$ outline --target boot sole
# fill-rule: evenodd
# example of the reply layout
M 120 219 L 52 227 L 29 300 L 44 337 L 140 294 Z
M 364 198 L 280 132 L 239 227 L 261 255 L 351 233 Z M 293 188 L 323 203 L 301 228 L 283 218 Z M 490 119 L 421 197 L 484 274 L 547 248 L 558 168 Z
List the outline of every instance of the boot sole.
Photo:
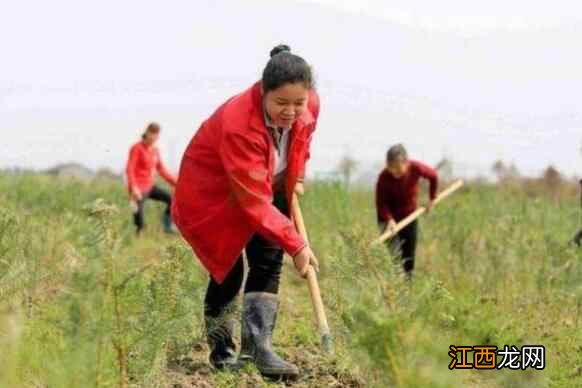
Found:
M 248 357 L 241 358 L 239 357 L 236 364 L 236 369 L 241 369 L 250 364 L 255 366 L 260 373 L 264 376 L 271 378 L 294 378 L 299 376 L 299 372 L 298 370 L 294 372 L 289 373 L 280 369 L 262 369 L 257 367 L 255 362 L 252 358 Z
M 214 362 L 211 360 L 209 360 L 210 365 L 216 369 L 219 370 L 231 370 L 236 369 L 237 363 L 237 359 L 230 360 L 218 362 Z
M 298 378 L 299 377 L 299 373 L 298 371 L 294 372 L 291 372 L 273 369 L 259 369 L 259 372 L 264 376 L 272 379 L 281 380 L 294 380 Z
M 280 370 L 268 369 L 266 370 L 257 368 L 260 374 L 265 377 L 270 379 L 277 380 L 295 380 L 300 376 L 299 371 L 291 373 L 285 373 Z M 237 371 L 242 369 L 249 364 L 256 365 L 252 359 L 239 359 L 236 364 L 232 366 L 229 370 L 237 370 Z

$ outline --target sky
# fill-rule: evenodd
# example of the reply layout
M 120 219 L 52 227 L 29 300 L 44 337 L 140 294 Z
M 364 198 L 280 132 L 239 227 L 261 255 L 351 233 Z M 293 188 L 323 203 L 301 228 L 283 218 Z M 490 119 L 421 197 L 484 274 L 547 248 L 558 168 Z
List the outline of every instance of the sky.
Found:
M 306 1 L 340 9 L 347 12 L 361 15 L 377 17 L 394 23 L 430 31 L 444 31 L 467 36 L 489 32 L 508 32 L 529 31 L 537 29 L 563 27 L 569 25 L 574 25 L 580 21 L 581 15 L 575 12 L 580 10 L 580 6 L 576 0 L 564 1 L 557 1 L 550 4 L 544 0 L 502 1 L 498 0 L 471 2 L 456 0 L 443 0 L 436 2 L 421 0 L 397 1 L 375 0 L 349 1 L 327 0 L 306 0 Z
M 582 37 L 582 5 L 575 1 L 408 1 L 262 0 L 232 1 L 111 1 L 92 2 L 57 0 L 48 2 L 26 0 L 0 4 L 0 134 L 0 168 L 16 166 L 41 169 L 63 162 L 79 162 L 92 168 L 107 167 L 122 172 L 129 148 L 150 120 L 162 123 L 161 153 L 171 168 L 177 169 L 183 150 L 203 120 L 227 98 L 244 90 L 259 78 L 272 47 L 284 41 L 313 65 L 323 104 L 310 164 L 311 175 L 331 173 L 345 154 L 360 161 L 360 173 L 373 173 L 382 163 L 387 147 L 400 141 L 407 145 L 413 157 L 435 164 L 444 156 L 454 161 L 456 174 L 471 176 L 486 173 L 497 158 L 515 163 L 524 174 L 535 175 L 550 163 L 568 175 L 580 174 L 582 137 L 582 52 L 579 48 Z

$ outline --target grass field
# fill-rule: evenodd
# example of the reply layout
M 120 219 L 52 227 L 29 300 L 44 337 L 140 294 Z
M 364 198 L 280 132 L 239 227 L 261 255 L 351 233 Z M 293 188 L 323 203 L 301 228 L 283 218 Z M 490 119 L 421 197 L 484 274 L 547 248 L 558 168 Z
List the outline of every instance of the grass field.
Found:
M 578 203 L 573 195 L 556 198 L 489 186 L 469 186 L 440 205 L 421 222 L 421 240 L 414 283 L 408 288 L 383 246 L 369 249 L 369 243 L 377 234 L 371 191 L 345 191 L 340 184 L 318 182 L 310 184 L 302 203 L 310 238 L 322 264 L 321 288 L 335 339 L 335 352 L 328 356 L 320 351 L 306 285 L 287 262 L 281 292 L 282 307 L 275 336 L 276 349 L 301 367 L 303 375 L 295 387 L 527 387 L 582 387 L 582 251 L 566 245 L 579 225 Z M 0 177 L 0 387 L 277 387 L 284 383 L 263 380 L 253 368 L 234 373 L 214 373 L 206 362 L 207 351 L 201 325 L 201 305 L 207 277 L 181 238 L 164 236 L 159 225 L 161 208 L 151 203 L 146 211 L 149 228 L 143 238 L 134 238 L 126 195 L 121 183 L 110 181 L 84 183 L 30 175 Z M 545 345 L 546 365 L 545 370 L 449 370 L 449 345 Z

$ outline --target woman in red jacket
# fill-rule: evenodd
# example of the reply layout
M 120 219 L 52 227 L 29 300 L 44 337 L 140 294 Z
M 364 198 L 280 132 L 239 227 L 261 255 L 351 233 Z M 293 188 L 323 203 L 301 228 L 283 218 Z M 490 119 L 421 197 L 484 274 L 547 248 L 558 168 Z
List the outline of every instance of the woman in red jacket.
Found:
M 146 129 L 142 136 L 142 140 L 131 147 L 126 167 L 127 183 L 130 196 L 133 203 L 135 204 L 133 218 L 138 234 L 144 229 L 144 221 L 143 210 L 145 199 L 151 199 L 166 203 L 166 208 L 163 219 L 163 223 L 166 233 L 172 233 L 171 208 L 171 196 L 167 191 L 154 184 L 154 179 L 156 171 L 173 187 L 176 183 L 176 179 L 167 169 L 161 161 L 160 154 L 156 144 L 159 138 L 160 130 L 159 124 L 155 123 L 150 123 Z
M 288 46 L 281 45 L 271 50 L 271 57 L 263 72 L 262 80 L 242 93 L 231 98 L 204 122 L 189 144 L 182 160 L 173 206 L 173 214 L 176 225 L 210 275 L 204 308 L 207 336 L 211 348 L 210 361 L 217 368 L 234 366 L 236 361 L 233 337 L 234 324 L 232 307 L 243 282 L 243 259 L 241 253 L 245 248 L 249 269 L 244 291 L 240 361 L 252 361 L 263 375 L 294 378 L 299 373 L 296 366 L 281 359 L 272 349 L 271 338 L 277 315 L 279 282 L 284 250 L 293 258 L 296 269 L 304 277 L 310 264 L 317 268 L 317 261 L 310 247 L 297 232 L 289 215 L 290 202 L 294 191 L 301 187 L 306 162 L 309 157 L 309 148 L 319 111 L 319 99 L 313 88 L 311 68 L 302 58 L 291 53 Z
M 438 175 L 436 170 L 418 161 L 408 159 L 407 152 L 403 145 L 399 144 L 390 148 L 387 153 L 386 167 L 379 176 L 376 188 L 376 198 L 377 218 L 381 232 L 395 228 L 397 223 L 412 213 L 417 209 L 417 199 L 419 191 L 419 178 L 426 178 L 429 182 L 429 202 L 427 206 L 428 212 L 432 209 L 438 186 Z M 418 222 L 414 221 L 399 232 L 389 243 L 391 250 L 402 259 L 403 268 L 407 279 L 411 278 L 414 267 L 418 230 Z

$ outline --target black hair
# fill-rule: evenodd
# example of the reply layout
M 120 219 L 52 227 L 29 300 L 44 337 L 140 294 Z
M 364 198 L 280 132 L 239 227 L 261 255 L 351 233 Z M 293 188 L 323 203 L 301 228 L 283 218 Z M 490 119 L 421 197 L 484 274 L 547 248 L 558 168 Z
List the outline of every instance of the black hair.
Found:
M 403 160 L 407 160 L 408 158 L 408 154 L 406 149 L 403 144 L 397 144 L 390 147 L 386 155 L 386 159 L 387 163 L 396 162 L 394 161 Z
M 285 52 L 291 52 L 291 47 L 285 44 L 281 44 L 276 46 L 270 51 L 270 56 L 271 58 L 280 53 Z
M 145 139 L 147 135 L 147 134 L 152 133 L 156 134 L 160 132 L 161 128 L 159 124 L 156 122 L 152 122 L 150 123 L 149 123 L 142 135 L 142 139 L 146 140 Z
M 312 89 L 314 85 L 312 70 L 310 66 L 304 59 L 297 55 L 291 53 L 291 49 L 288 45 L 280 44 L 272 49 L 270 53 L 271 58 L 263 71 L 262 80 L 263 89 L 265 93 L 276 89 L 288 83 L 303 83 L 307 89 Z

